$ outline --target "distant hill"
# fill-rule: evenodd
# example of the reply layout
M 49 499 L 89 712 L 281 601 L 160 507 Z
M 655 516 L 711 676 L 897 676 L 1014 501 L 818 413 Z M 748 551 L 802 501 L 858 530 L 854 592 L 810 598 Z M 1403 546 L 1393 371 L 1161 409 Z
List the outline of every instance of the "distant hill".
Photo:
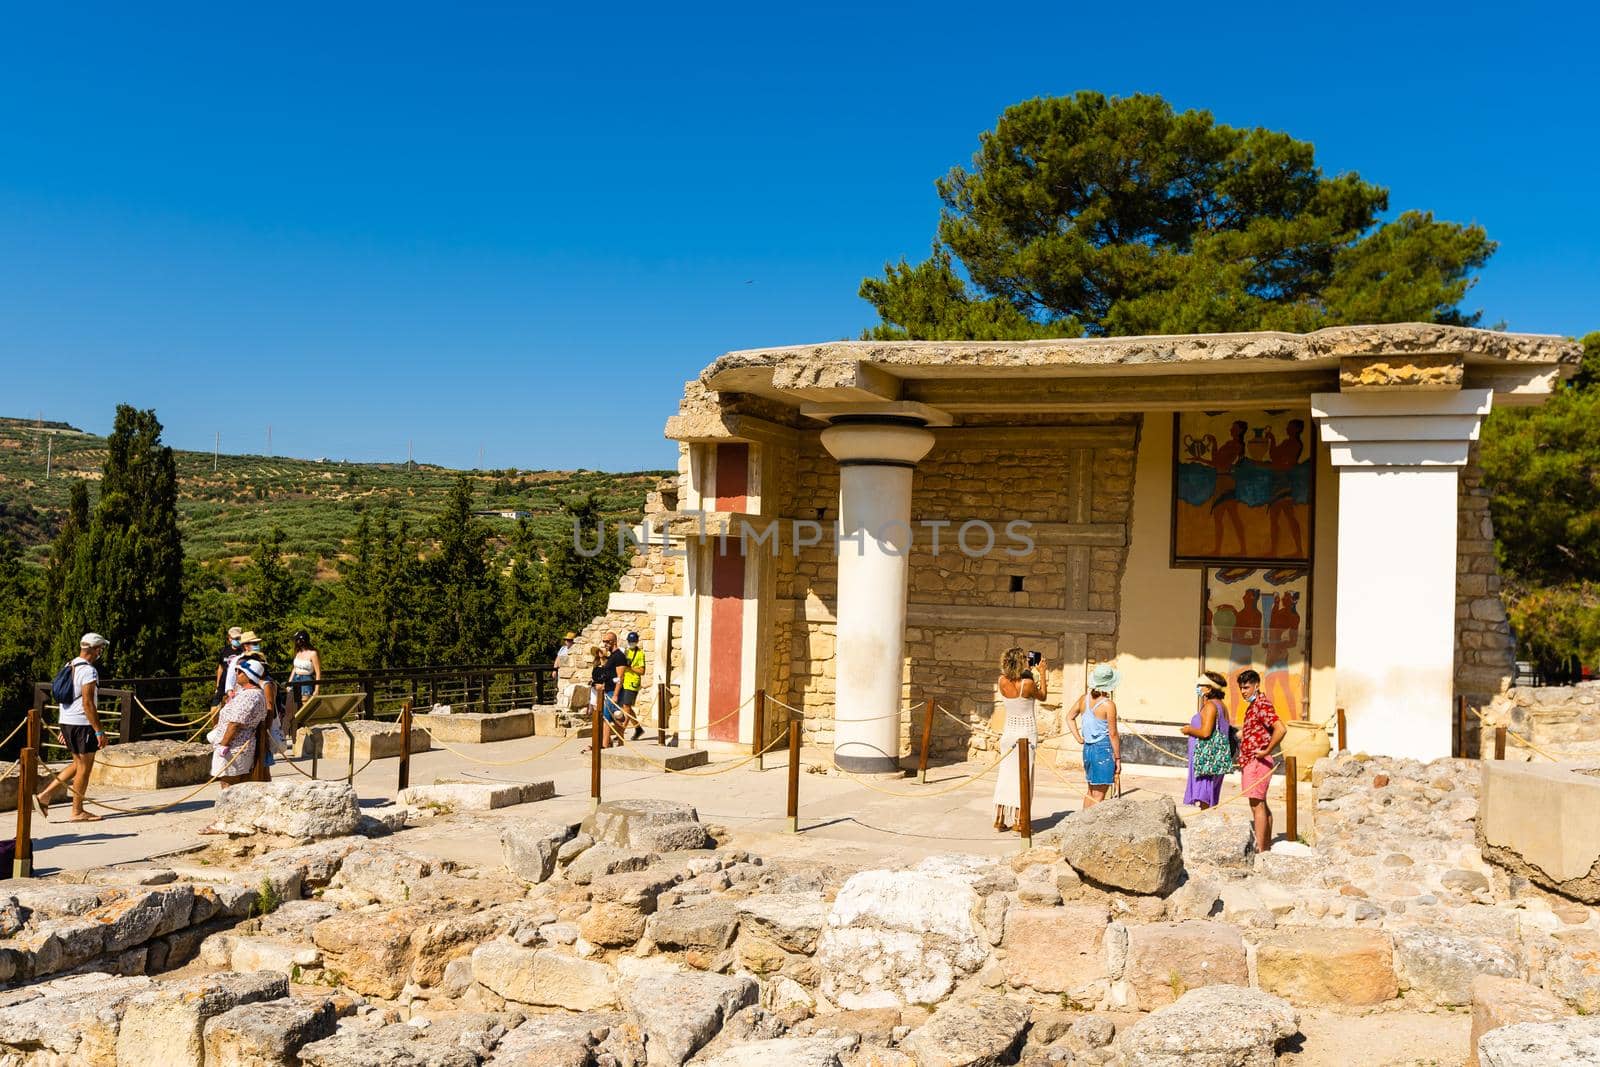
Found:
M 569 497 L 596 492 L 608 518 L 637 518 L 647 495 L 669 471 L 648 471 L 615 474 L 591 471 L 458 471 L 429 464 L 357 463 L 250 455 L 221 455 L 213 471 L 213 454 L 178 450 L 176 460 L 180 483 L 180 514 L 187 555 L 201 561 L 242 561 L 262 534 L 276 524 L 286 531 L 288 552 L 315 565 L 318 576 L 331 577 L 333 563 L 344 551 L 362 515 L 390 503 L 418 530 L 432 518 L 456 477 L 464 472 L 473 482 L 475 507 L 485 511 L 528 512 L 543 541 L 567 534 L 560 507 Z M 63 424 L 0 416 L 0 530 L 18 538 L 33 559 L 42 559 L 48 542 L 64 516 L 73 480 L 98 481 L 106 453 L 106 439 Z M 486 520 L 502 537 L 510 534 L 515 520 L 493 516 Z

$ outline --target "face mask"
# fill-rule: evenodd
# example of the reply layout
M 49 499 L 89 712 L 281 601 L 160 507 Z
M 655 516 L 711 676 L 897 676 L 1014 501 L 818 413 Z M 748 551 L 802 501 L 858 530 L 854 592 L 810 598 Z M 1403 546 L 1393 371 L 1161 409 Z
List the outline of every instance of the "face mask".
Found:
M 230 639 L 230 646 L 236 648 L 240 647 L 240 641 L 237 639 Z

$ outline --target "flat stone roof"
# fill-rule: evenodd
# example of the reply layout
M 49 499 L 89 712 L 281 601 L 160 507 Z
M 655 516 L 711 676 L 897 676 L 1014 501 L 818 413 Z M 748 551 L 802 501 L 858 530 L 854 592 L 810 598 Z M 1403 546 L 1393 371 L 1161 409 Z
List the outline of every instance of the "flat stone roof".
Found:
M 1406 323 L 1331 327 L 1305 334 L 1267 332 L 1008 341 L 839 341 L 734 351 L 717 358 L 701 375 L 701 382 L 716 390 L 738 389 L 750 380 L 743 371 L 806 367 L 816 380 L 804 384 L 824 388 L 841 383 L 828 381 L 827 367 L 867 363 L 902 379 L 984 374 L 1006 369 L 1041 371 L 1102 368 L 1144 368 L 1200 372 L 1205 364 L 1243 363 L 1258 371 L 1273 364 L 1334 365 L 1342 357 L 1459 356 L 1469 363 L 1576 364 L 1582 355 L 1579 343 L 1556 335 L 1524 334 L 1432 324 Z

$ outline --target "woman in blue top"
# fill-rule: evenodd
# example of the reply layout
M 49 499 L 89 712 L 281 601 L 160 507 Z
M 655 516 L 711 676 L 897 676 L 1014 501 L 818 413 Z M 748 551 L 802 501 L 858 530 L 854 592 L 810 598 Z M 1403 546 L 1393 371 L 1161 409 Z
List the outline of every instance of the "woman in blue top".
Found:
M 1083 804 L 1085 810 L 1106 799 L 1106 794 L 1120 772 L 1120 739 L 1116 723 L 1116 706 L 1111 696 L 1120 683 L 1120 672 L 1110 664 L 1099 664 L 1091 672 L 1088 685 L 1089 691 L 1075 702 L 1069 713 L 1069 723 L 1074 735 L 1083 748 L 1083 762 L 1088 785 Z

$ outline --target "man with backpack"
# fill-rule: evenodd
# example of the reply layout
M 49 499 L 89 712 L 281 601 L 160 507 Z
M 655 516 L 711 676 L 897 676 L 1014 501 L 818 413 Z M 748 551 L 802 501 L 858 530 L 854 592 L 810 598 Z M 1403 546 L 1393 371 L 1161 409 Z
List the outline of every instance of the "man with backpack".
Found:
M 106 638 L 92 631 L 81 636 L 79 655 L 64 666 L 52 682 L 52 694 L 60 705 L 59 723 L 65 746 L 72 755 L 72 765 L 55 776 L 34 797 L 40 811 L 47 819 L 50 799 L 57 788 L 72 783 L 72 822 L 100 821 L 100 817 L 84 810 L 84 799 L 97 752 L 106 742 L 106 736 L 98 717 L 97 702 L 98 672 L 95 665 L 109 644 Z

